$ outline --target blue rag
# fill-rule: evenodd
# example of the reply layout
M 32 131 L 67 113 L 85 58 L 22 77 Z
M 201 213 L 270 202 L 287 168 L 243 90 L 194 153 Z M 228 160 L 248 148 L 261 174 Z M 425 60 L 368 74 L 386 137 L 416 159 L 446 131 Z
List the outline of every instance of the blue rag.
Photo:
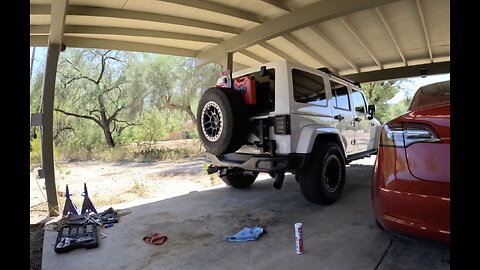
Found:
M 256 240 L 259 237 L 264 233 L 264 229 L 263 228 L 258 226 L 255 226 L 251 228 L 250 227 L 246 227 L 234 235 L 232 236 L 228 236 L 224 237 L 224 240 L 228 241 L 239 242 Z

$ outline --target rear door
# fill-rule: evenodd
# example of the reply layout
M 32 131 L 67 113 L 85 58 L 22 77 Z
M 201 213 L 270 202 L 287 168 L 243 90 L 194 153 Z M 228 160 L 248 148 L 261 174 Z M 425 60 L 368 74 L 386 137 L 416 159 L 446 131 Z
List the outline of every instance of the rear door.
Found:
M 343 137 L 345 145 L 345 151 L 348 155 L 354 153 L 355 149 L 355 135 L 354 114 L 351 108 L 349 89 L 346 84 L 332 80 L 330 80 L 330 83 L 332 95 L 333 107 L 334 125 L 340 132 Z

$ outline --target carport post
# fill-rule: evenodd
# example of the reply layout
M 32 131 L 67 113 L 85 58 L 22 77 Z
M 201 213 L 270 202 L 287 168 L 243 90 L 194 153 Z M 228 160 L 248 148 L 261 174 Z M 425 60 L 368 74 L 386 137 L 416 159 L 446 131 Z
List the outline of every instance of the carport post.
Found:
M 47 56 L 43 89 L 42 102 L 42 133 L 41 137 L 42 153 L 41 155 L 42 159 L 42 167 L 45 178 L 45 183 L 49 213 L 49 217 L 58 216 L 59 214 L 59 210 L 56 192 L 53 149 L 53 112 L 54 104 L 55 84 L 57 67 L 59 55 L 61 48 L 61 44 L 49 44 Z
M 58 62 L 59 54 L 62 48 L 62 43 L 68 0 L 53 0 L 51 6 L 51 20 L 50 31 L 43 87 L 42 102 L 42 117 L 41 140 L 41 150 L 42 168 L 45 179 L 45 184 L 49 213 L 50 217 L 59 216 L 59 210 L 56 190 L 54 164 L 53 147 L 53 116 L 55 89 L 56 74 Z
M 228 71 L 233 72 L 233 52 L 226 52 L 226 53 L 223 59 L 222 60 L 221 64 L 222 64 L 223 71 L 230 70 Z

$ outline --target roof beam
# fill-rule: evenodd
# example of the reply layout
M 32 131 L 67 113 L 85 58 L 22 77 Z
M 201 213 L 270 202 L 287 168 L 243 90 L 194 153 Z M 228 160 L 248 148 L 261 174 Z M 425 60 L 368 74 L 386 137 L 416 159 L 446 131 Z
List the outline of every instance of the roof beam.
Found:
M 250 67 L 250 66 L 242 64 L 238 62 L 234 62 L 234 69 L 237 68 L 238 70 L 242 70 Z
M 269 4 L 285 11 L 291 12 L 290 11 L 292 10 L 289 8 L 284 4 L 281 1 L 277 0 L 258 0 L 260 1 Z
M 51 6 L 51 20 L 50 25 L 51 23 L 49 39 L 49 44 L 62 44 L 62 40 L 64 32 L 64 28 L 68 4 L 68 0 L 64 1 L 53 1 L 54 5 Z
M 375 8 L 375 9 L 380 18 L 383 23 L 385 28 L 387 31 L 397 50 L 405 66 L 407 66 L 407 62 L 405 57 L 399 46 L 399 45 L 390 28 L 384 17 L 382 12 L 381 12 L 380 8 L 376 7 Z
M 197 56 L 197 65 L 202 65 L 221 57 L 227 52 L 231 52 L 240 51 L 260 42 L 265 41 L 290 32 L 331 19 L 343 16 L 363 10 L 394 2 L 400 0 L 323 0 L 301 8 L 263 23 L 239 34 L 213 47 L 200 52 Z
M 104 49 L 121 50 L 137 52 L 142 52 L 164 54 L 174 55 L 188 57 L 194 57 L 197 51 L 192 50 L 166 46 L 133 42 L 125 41 L 121 41 L 105 39 L 88 38 L 80 37 L 73 37 L 65 36 L 63 43 L 65 43 L 67 48 L 69 47 L 86 48 L 95 48 Z M 36 36 L 30 36 L 30 46 L 44 46 L 47 42 L 47 36 L 38 35 Z
M 95 7 L 83 6 L 69 6 L 67 14 L 70 16 L 80 16 L 101 17 L 119 19 L 128 19 L 164 23 L 199 28 L 233 34 L 239 34 L 244 30 L 237 28 L 218 24 L 202 21 L 171 16 L 152 13 L 117 9 Z M 50 15 L 49 6 L 47 5 L 30 5 L 30 15 Z
M 349 65 L 357 72 L 359 72 L 359 67 L 355 64 L 353 62 L 347 55 L 336 46 L 325 36 L 317 26 L 313 26 L 309 28 L 321 39 L 334 51 Z
M 360 34 L 349 21 L 346 17 L 340 17 L 340 19 L 342 22 L 346 27 L 354 36 L 361 45 L 366 51 L 369 55 L 380 68 L 381 69 L 383 69 L 383 66 L 378 59 L 373 53 L 372 51 L 361 36 Z
M 284 34 L 286 35 L 282 36 L 295 46 L 320 63 L 331 70 L 335 72 L 336 72 L 336 69 L 327 61 L 321 56 L 317 53 L 308 47 L 303 43 L 291 34 Z
M 258 45 L 264 48 L 281 57 L 284 59 L 289 60 L 294 60 L 293 58 L 284 52 L 279 49 L 265 42 L 260 42 Z
M 114 27 L 88 26 L 67 25 L 64 29 L 65 34 L 81 34 L 104 35 L 133 36 L 155 38 L 173 39 L 217 44 L 223 41 L 222 39 L 218 38 L 203 36 L 179 33 L 168 32 L 164 31 L 159 31 Z M 35 34 L 47 34 L 50 27 L 47 25 L 34 25 L 30 27 L 30 35 Z
M 204 10 L 222 14 L 242 19 L 253 22 L 260 23 L 263 21 L 252 13 L 247 12 L 237 9 L 236 9 L 231 6 L 224 5 L 219 3 L 215 3 L 203 1 L 195 0 L 161 0 L 161 2 L 166 2 L 175 4 Z
M 379 81 L 405 78 L 422 76 L 421 68 L 426 68 L 426 75 L 445 74 L 450 72 L 450 61 L 444 62 L 424 64 L 404 67 L 393 68 L 360 73 L 347 75 L 342 76 L 361 83 L 368 82 Z
M 245 50 L 238 52 L 240 53 L 250 58 L 251 58 L 256 61 L 260 62 L 261 64 L 269 62 L 269 61 L 249 51 Z
M 423 29 L 424 35 L 426 42 L 429 54 L 429 56 L 431 60 L 431 62 L 433 62 L 433 58 L 430 41 L 429 38 L 425 20 L 422 10 L 421 3 L 420 5 L 420 0 L 416 0 L 417 10 L 418 10 L 422 25 Z

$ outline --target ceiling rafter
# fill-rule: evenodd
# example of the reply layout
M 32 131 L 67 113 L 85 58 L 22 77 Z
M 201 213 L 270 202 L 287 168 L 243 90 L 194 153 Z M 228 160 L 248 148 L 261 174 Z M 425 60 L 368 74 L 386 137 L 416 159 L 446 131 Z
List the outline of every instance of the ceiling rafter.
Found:
M 222 39 L 218 38 L 203 36 L 188 34 L 170 32 L 162 31 L 158 31 L 117 27 L 88 26 L 70 25 L 66 25 L 64 30 L 65 34 L 81 34 L 104 35 L 134 36 L 141 37 L 161 38 L 200 42 L 207 43 L 217 44 L 223 41 Z M 30 33 L 35 35 L 40 34 L 48 34 L 50 26 L 46 25 L 34 25 L 30 27 Z
M 432 63 L 433 61 L 433 56 L 430 42 L 427 29 L 425 20 L 422 9 L 421 5 L 420 0 L 416 0 L 416 4 L 418 12 L 420 17 L 424 35 L 426 42 L 429 54 L 429 56 L 431 60 Z
M 102 17 L 137 20 L 171 24 L 175 25 L 179 25 L 210 30 L 233 34 L 238 34 L 244 31 L 238 28 L 202 21 L 166 15 L 136 11 L 115 9 L 108 8 L 81 6 L 68 6 L 67 16 L 79 16 Z M 30 5 L 30 15 L 50 15 L 50 5 Z
M 399 0 L 323 0 L 298 9 L 265 22 L 262 24 L 245 31 L 233 37 L 228 39 L 217 45 L 200 52 L 197 56 L 197 65 L 202 65 L 212 61 L 217 61 L 222 58 L 225 53 L 240 51 L 256 44 L 285 34 L 300 29 L 328 20 L 346 15 L 377 6 L 399 1 Z
M 336 70 L 330 63 L 317 53 L 303 43 L 298 39 L 291 34 L 284 34 L 283 37 L 295 46 L 304 52 L 315 60 L 319 62 L 326 67 L 327 67 L 334 72 L 336 72 Z
M 261 64 L 265 63 L 270 62 L 264 58 L 259 56 L 256 54 L 246 50 L 245 50 L 238 52 L 248 57 L 253 59 L 258 62 L 263 63 Z
M 209 2 L 196 0 L 161 0 L 161 2 L 166 2 L 180 5 L 209 11 L 226 15 L 238 18 L 257 23 L 261 23 L 263 21 L 259 17 L 252 13 L 233 8 L 233 7 L 216 3 Z
M 279 0 L 258 0 L 260 1 L 269 4 L 285 11 L 291 12 L 290 11 L 292 10 L 289 8 Z
M 342 22 L 346 27 L 354 36 L 361 45 L 369 55 L 380 68 L 381 69 L 383 69 L 383 66 L 379 60 L 374 54 L 371 48 L 367 45 L 366 41 L 362 38 L 360 34 L 346 17 L 339 17 Z
M 375 8 L 375 9 L 381 20 L 390 37 L 394 44 L 405 66 L 407 66 L 407 61 L 401 49 L 400 48 L 397 40 L 393 34 L 393 33 L 385 19 L 382 12 L 381 12 L 380 8 L 376 7 Z
M 236 70 L 241 70 L 249 68 L 250 66 L 245 65 L 238 62 L 233 61 L 235 62 L 233 62 L 235 68 L 233 69 Z
M 112 40 L 106 39 L 90 38 L 78 37 L 64 36 L 63 41 L 67 48 L 71 47 L 84 48 L 95 48 L 130 51 L 137 52 L 142 52 L 174 55 L 188 57 L 194 57 L 197 51 L 179 48 L 160 45 L 149 44 L 136 42 Z M 30 36 L 30 46 L 46 46 L 48 39 L 48 35 L 37 35 L 33 36 Z
M 289 60 L 294 60 L 294 58 L 277 48 L 265 42 L 260 42 L 258 45 L 268 50 L 284 59 Z
M 317 26 L 313 26 L 309 28 L 321 39 L 337 54 L 351 67 L 357 72 L 359 72 L 359 67 L 355 64 L 353 62 L 349 57 L 334 44 L 325 36 Z

